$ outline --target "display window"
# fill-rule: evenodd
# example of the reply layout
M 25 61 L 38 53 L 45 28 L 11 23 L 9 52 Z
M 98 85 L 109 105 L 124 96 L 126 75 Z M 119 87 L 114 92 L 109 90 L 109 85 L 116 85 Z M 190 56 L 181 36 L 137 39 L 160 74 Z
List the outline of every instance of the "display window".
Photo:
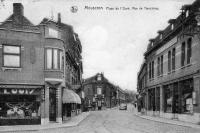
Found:
M 0 119 L 29 119 L 27 118 L 35 119 L 33 118 L 37 119 L 40 118 L 40 96 L 32 95 L 1 95 L 0 98 Z

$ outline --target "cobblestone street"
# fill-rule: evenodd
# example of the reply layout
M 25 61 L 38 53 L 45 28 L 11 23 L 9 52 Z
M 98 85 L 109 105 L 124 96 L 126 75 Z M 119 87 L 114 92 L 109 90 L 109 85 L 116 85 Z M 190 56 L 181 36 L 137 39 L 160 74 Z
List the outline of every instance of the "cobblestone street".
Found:
M 191 128 L 182 126 L 179 126 L 171 124 L 167 124 L 153 121 L 141 118 L 141 117 L 134 115 L 133 110 L 133 108 L 129 106 L 127 111 L 115 109 L 92 112 L 91 113 L 91 114 L 76 127 L 62 128 L 53 129 L 37 131 L 31 132 L 34 133 L 56 133 L 54 132 L 63 133 L 199 133 L 200 129 Z

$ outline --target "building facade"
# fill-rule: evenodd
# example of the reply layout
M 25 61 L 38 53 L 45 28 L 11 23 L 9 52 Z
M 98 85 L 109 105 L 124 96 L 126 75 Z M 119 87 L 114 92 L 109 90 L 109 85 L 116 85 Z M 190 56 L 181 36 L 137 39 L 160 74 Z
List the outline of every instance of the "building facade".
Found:
M 32 124 L 45 124 L 51 121 L 61 123 L 63 120 L 65 109 L 64 103 L 81 104 L 80 98 L 74 91 L 70 91 L 70 96 L 66 91 L 73 89 L 73 85 L 80 85 L 82 81 L 82 66 L 81 57 L 78 58 L 72 54 L 72 60 L 76 60 L 76 63 L 68 62 L 67 53 L 68 51 L 72 51 L 80 57 L 81 49 L 75 51 L 71 50 L 82 46 L 81 45 L 77 35 L 73 30 L 72 26 L 67 25 L 61 22 L 61 17 L 58 13 L 58 21 L 54 21 L 45 17 L 39 25 L 33 25 L 24 15 L 24 9 L 22 3 L 13 3 L 13 14 L 6 19 L 0 26 L 0 93 L 1 97 L 0 110 L 1 114 L 0 121 L 0 125 Z M 68 64 L 73 66 L 77 65 L 78 69 L 68 69 Z M 72 100 L 70 101 L 70 97 L 77 97 Z M 75 48 L 70 48 L 73 44 Z M 72 81 L 72 77 L 76 77 Z M 67 79 L 71 79 L 69 83 Z M 72 40 L 73 37 L 74 43 Z
M 144 108 L 148 111 L 145 112 L 149 115 L 159 116 L 162 117 L 195 123 L 200 123 L 200 58 L 200 48 L 199 44 L 200 40 L 200 13 L 199 11 L 200 3 L 198 0 L 190 5 L 185 5 L 181 8 L 182 12 L 176 19 L 169 20 L 169 25 L 163 30 L 158 32 L 158 36 L 155 38 L 150 40 L 147 50 L 144 55 L 146 64 L 146 84 L 144 88 L 141 84 L 142 80 L 141 76 L 143 72 L 143 69 L 140 70 L 138 77 L 138 90 L 139 96 L 144 97 L 145 104 Z M 143 89 L 146 91 L 141 91 Z
M 117 105 L 120 105 L 122 103 L 126 103 L 126 94 L 124 90 L 123 90 L 118 86 L 116 87 L 117 93 L 117 99 L 116 97 L 117 101 Z
M 147 72 L 147 66 L 145 60 L 142 64 L 137 76 L 137 91 L 139 95 L 137 95 L 137 107 L 139 112 L 142 110 L 140 109 L 145 109 L 146 107 L 146 103 L 147 99 L 144 98 L 146 98 L 145 94 L 146 96 L 145 89 L 146 91 L 147 78 L 147 74 L 146 76 Z
M 107 108 L 111 108 L 116 106 L 117 104 L 117 88 L 104 77 L 103 73 L 97 73 L 97 74 L 91 77 L 84 80 L 83 85 L 83 90 L 85 94 L 85 107 L 87 108 L 91 108 L 95 109 L 100 108 L 98 109 Z

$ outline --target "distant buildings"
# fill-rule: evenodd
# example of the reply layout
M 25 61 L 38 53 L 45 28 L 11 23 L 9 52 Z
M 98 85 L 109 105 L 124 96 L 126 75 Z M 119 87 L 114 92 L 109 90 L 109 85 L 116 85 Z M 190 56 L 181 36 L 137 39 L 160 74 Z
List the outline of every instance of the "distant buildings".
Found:
M 60 123 L 68 117 L 75 115 L 80 112 L 81 98 L 74 92 L 80 89 L 82 82 L 82 73 L 83 73 L 81 57 L 82 47 L 77 34 L 73 32 L 73 27 L 61 22 L 61 15 L 58 13 L 58 20 L 54 21 L 45 17 L 39 25 L 33 25 L 24 15 L 24 9 L 22 3 L 13 3 L 13 14 L 6 19 L 0 26 L 0 101 L 0 125 L 33 124 L 42 124 L 49 123 L 49 121 L 59 122 Z
M 95 109 L 110 108 L 117 106 L 120 103 L 125 102 L 125 94 L 123 91 L 123 90 L 109 82 L 108 79 L 105 78 L 103 73 L 97 73 L 97 74 L 91 77 L 84 80 L 83 85 L 83 89 L 85 96 L 85 100 L 84 105 L 86 109 L 90 109 L 91 108 Z
M 164 30 L 157 32 L 159 33 L 157 37 L 151 40 L 144 55 L 145 57 L 145 61 L 142 65 L 140 70 L 138 74 L 138 107 L 140 112 L 140 107 L 147 115 L 151 115 L 174 119 L 178 119 L 184 121 L 196 123 L 200 122 L 200 66 L 200 44 L 200 14 L 199 10 L 200 6 L 200 1 L 196 0 L 193 4 L 189 5 L 185 5 L 181 8 L 182 12 L 176 19 L 169 20 L 169 24 Z

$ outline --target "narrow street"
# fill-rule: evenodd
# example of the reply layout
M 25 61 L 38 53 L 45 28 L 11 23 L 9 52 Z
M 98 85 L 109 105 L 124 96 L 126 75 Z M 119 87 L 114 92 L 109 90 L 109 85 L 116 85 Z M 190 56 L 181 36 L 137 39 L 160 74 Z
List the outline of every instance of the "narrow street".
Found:
M 133 110 L 133 109 L 130 104 L 127 111 L 115 109 L 99 111 L 91 112 L 91 114 L 76 127 L 64 128 L 51 129 L 47 130 L 37 131 L 31 132 L 34 133 L 84 133 L 199 133 L 200 129 L 196 129 L 180 126 L 151 121 L 146 119 L 143 119 L 139 117 L 134 115 Z

